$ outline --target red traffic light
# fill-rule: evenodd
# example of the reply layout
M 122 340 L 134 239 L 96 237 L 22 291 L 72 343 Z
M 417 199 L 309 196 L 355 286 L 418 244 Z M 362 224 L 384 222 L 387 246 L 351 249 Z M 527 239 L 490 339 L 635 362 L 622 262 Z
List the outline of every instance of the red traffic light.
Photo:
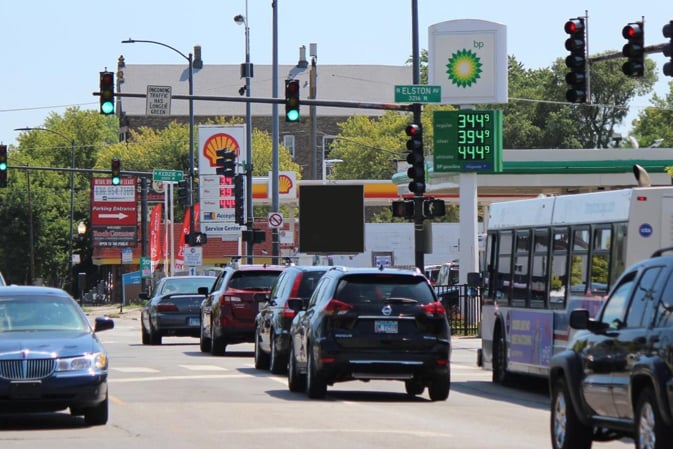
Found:
M 421 129 L 419 125 L 417 124 L 411 124 L 406 127 L 405 133 L 406 131 L 407 136 L 415 136 L 421 133 Z
M 584 20 L 581 18 L 575 18 L 567 21 L 564 27 L 565 32 L 568 34 L 573 34 L 577 33 L 584 32 Z
M 623 37 L 628 40 L 635 39 L 639 38 L 642 34 L 642 28 L 639 23 L 630 23 L 623 28 L 622 33 Z

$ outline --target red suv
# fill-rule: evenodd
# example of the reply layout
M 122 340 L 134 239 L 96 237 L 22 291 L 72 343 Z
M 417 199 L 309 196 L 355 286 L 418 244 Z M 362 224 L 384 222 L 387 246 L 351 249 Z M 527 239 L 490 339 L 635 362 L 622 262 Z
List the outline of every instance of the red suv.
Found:
M 254 342 L 255 330 L 255 318 L 259 310 L 260 304 L 265 302 L 273 284 L 285 267 L 281 265 L 251 264 L 247 265 L 228 266 L 219 274 L 206 298 L 201 305 L 200 351 L 205 352 L 210 352 L 215 355 L 223 355 L 227 345 L 248 342 Z

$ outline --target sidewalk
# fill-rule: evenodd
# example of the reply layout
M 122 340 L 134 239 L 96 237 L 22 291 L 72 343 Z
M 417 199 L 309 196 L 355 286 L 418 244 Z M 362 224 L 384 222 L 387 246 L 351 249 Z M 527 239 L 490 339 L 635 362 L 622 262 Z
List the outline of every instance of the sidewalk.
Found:
M 136 304 L 123 306 L 119 304 L 111 304 L 109 305 L 83 306 L 82 308 L 86 315 L 92 319 L 99 316 L 108 316 L 115 319 L 120 319 L 139 320 L 141 312 L 142 306 Z

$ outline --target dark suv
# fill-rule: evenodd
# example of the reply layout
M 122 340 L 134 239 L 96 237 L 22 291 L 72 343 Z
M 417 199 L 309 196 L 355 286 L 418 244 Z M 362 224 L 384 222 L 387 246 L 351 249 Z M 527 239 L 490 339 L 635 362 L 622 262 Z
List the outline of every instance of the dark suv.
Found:
M 260 369 L 268 369 L 275 374 L 280 374 L 286 371 L 288 359 L 290 338 L 289 333 L 291 322 L 296 314 L 295 310 L 289 308 L 288 299 L 293 298 L 308 302 L 320 279 L 329 267 L 325 266 L 312 266 L 290 266 L 283 271 L 274 284 L 267 300 L 262 306 L 256 318 L 255 355 L 255 368 Z
M 280 265 L 252 264 L 235 264 L 226 267 L 217 277 L 212 288 L 201 305 L 200 348 L 201 352 L 210 352 L 214 355 L 224 355 L 227 345 L 248 342 L 254 342 L 255 328 L 255 318 L 261 305 L 265 302 L 272 285 L 285 267 Z
M 333 267 L 324 274 L 305 308 L 301 300 L 289 299 L 290 307 L 300 311 L 292 322 L 288 375 L 288 384 L 291 391 L 306 391 L 311 399 L 325 396 L 327 386 L 339 382 L 354 380 L 403 380 L 408 395 L 420 395 L 428 386 L 430 399 L 435 401 L 448 399 L 450 385 L 450 332 L 445 310 L 437 299 L 429 282 L 420 271 L 380 268 L 353 268 Z
M 552 358 L 550 373 L 552 446 L 556 449 L 589 449 L 593 442 L 626 437 L 635 439 L 636 449 L 670 449 L 673 445 L 673 256 L 662 256 L 666 252 L 672 252 L 673 247 L 656 251 L 651 258 L 635 264 L 625 270 L 611 291 L 606 302 L 595 319 L 590 319 L 587 310 L 573 310 L 570 315 L 570 327 L 576 330 L 566 349 Z

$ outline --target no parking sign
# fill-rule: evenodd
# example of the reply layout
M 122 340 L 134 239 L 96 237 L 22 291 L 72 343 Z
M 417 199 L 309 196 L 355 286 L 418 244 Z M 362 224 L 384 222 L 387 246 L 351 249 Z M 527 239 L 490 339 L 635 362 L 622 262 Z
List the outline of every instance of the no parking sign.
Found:
M 283 217 L 282 213 L 278 212 L 271 212 L 268 216 L 268 226 L 271 228 L 281 228 L 283 225 Z

